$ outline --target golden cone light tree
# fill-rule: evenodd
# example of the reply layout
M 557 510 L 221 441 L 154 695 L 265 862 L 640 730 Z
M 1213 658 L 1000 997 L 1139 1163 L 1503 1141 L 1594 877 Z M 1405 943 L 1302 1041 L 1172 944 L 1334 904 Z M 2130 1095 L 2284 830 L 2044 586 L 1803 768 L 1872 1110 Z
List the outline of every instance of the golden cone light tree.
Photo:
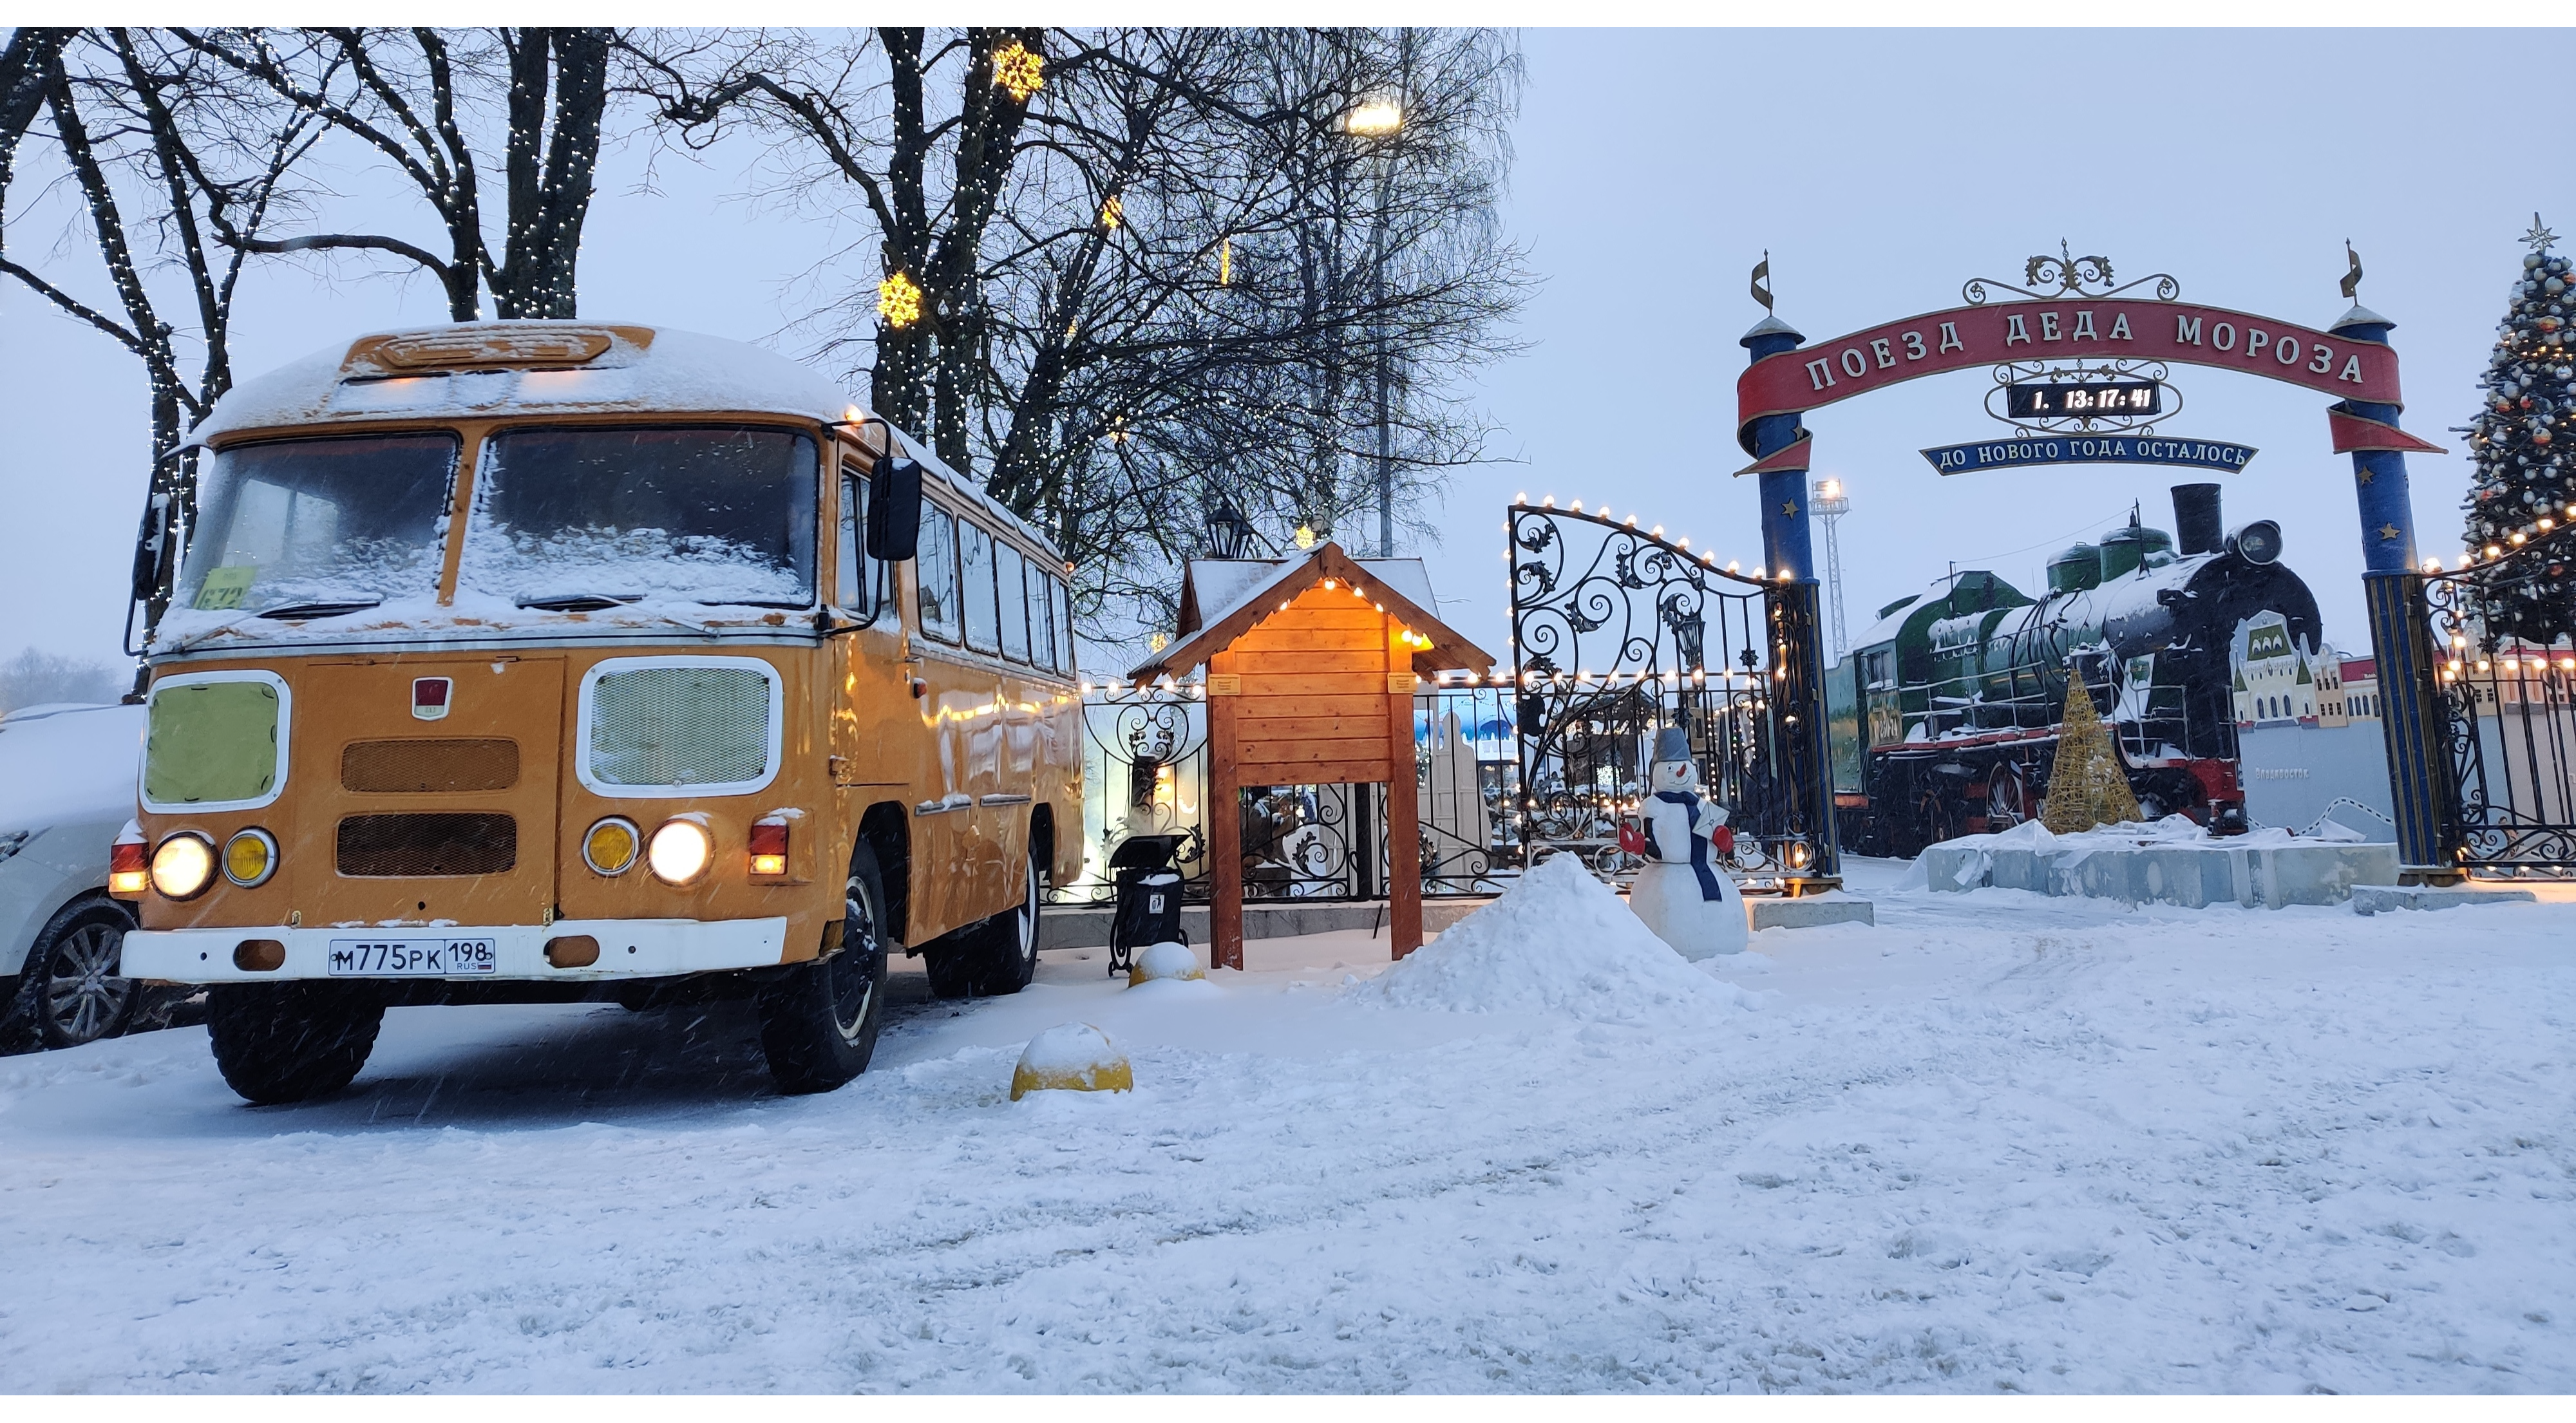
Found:
M 2140 819 L 2142 815 L 2107 727 L 2103 724 L 2080 675 L 2070 676 L 2057 751 L 2042 816 L 2044 827 L 2053 834 L 2067 834 Z

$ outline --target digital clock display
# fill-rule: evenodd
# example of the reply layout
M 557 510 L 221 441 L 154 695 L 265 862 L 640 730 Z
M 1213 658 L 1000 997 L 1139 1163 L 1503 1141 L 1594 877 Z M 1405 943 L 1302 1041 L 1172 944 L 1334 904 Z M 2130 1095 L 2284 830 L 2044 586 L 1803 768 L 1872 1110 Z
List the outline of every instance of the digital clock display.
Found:
M 2139 382 L 2044 383 L 2013 383 L 2007 386 L 2009 416 L 2013 419 L 2078 417 L 2107 415 L 2122 416 L 2149 415 L 2161 413 L 2161 382 Z

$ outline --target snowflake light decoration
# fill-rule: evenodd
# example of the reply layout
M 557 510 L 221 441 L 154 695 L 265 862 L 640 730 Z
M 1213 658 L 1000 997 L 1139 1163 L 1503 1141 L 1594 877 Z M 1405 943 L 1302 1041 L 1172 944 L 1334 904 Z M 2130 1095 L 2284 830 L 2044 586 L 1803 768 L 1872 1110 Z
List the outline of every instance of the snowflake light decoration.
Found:
M 879 286 L 877 307 L 880 316 L 890 327 L 900 330 L 908 327 L 921 319 L 923 290 L 904 271 L 896 271 L 883 280 Z
M 1025 104 L 1044 84 L 1044 59 L 1015 40 L 995 52 L 993 59 L 993 78 L 996 85 L 1008 91 L 1016 101 Z

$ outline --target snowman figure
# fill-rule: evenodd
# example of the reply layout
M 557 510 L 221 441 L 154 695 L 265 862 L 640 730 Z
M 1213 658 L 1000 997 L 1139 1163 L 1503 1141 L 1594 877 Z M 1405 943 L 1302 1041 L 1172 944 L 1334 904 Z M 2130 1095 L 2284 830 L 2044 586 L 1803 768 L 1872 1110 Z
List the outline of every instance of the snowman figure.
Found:
M 1749 941 L 1748 916 L 1739 890 L 1712 853 L 1714 840 L 1732 841 L 1725 829 L 1728 811 L 1697 794 L 1698 778 L 1685 731 L 1669 727 L 1659 732 L 1650 773 L 1651 796 L 1644 802 L 1643 865 L 1637 873 L 1630 894 L 1630 906 L 1650 930 L 1686 959 L 1698 960 L 1745 951 Z

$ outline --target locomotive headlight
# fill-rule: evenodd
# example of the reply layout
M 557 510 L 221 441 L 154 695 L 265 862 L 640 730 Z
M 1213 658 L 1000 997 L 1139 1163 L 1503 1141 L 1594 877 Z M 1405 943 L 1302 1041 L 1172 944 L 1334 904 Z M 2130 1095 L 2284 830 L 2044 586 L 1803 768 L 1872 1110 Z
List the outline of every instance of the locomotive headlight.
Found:
M 692 820 L 674 819 L 665 823 L 654 832 L 647 851 L 647 859 L 653 874 L 667 884 L 684 885 L 702 874 L 711 860 L 712 842 L 706 827 Z
M 154 888 L 167 899 L 188 900 L 206 889 L 216 872 L 215 848 L 207 838 L 194 832 L 181 832 L 164 839 L 154 853 L 151 864 L 151 879 Z
M 2247 562 L 2259 565 L 2269 565 L 2278 560 L 2282 550 L 2282 535 L 2278 523 L 2268 520 L 2261 520 L 2249 524 L 2236 531 L 2229 540 L 2230 550 Z

